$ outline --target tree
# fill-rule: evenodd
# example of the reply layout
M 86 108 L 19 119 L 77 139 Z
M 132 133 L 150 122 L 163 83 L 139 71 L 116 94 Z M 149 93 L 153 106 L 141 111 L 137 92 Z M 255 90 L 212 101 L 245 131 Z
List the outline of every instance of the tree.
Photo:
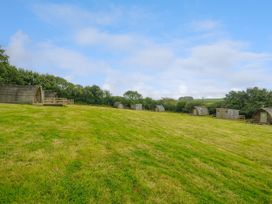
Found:
M 101 90 L 99 86 L 95 85 L 91 86 L 86 86 L 84 89 L 84 94 L 85 102 L 86 102 L 90 104 L 102 104 L 103 98 L 104 95 L 103 90 Z
M 1 48 L 1 45 L 0 47 L 0 85 L 3 84 L 7 83 L 6 82 L 6 78 L 8 77 L 6 77 L 8 65 L 9 65 L 8 62 L 8 57 L 5 53 L 5 50 Z
M 176 110 L 177 100 L 170 98 L 161 98 L 163 99 L 159 100 L 159 103 L 163 105 L 165 109 L 165 110 L 175 112 Z
M 124 98 L 128 100 L 129 101 L 129 105 L 133 104 L 140 103 L 143 98 L 141 94 L 136 91 L 132 91 L 130 90 L 128 91 L 123 94 Z
M 145 110 L 154 110 L 156 105 L 157 105 L 157 102 L 151 98 L 149 97 L 147 97 L 143 99 L 143 105 Z
M 184 112 L 185 110 L 185 108 L 187 101 L 183 100 L 179 100 L 176 105 L 176 111 L 179 112 Z
M 232 91 L 225 96 L 224 103 L 225 107 L 230 108 L 236 109 L 240 110 L 240 113 L 246 115 L 246 117 L 251 117 L 253 113 L 259 109 L 259 108 L 267 106 L 272 106 L 272 92 L 267 90 L 268 89 L 261 89 L 257 87 L 253 87 L 255 88 L 249 88 L 245 91 Z
M 113 105 L 114 104 L 112 96 L 110 92 L 111 91 L 105 90 L 104 89 L 103 94 L 102 104 L 107 105 Z
M 248 98 L 247 93 L 244 91 L 233 91 L 229 92 L 226 96 L 224 100 L 225 101 L 225 105 L 227 108 L 231 108 L 241 110 L 245 105 L 246 101 Z
M 185 97 L 181 97 L 177 100 L 182 101 L 191 101 L 195 99 L 191 96 L 183 96 Z
M 124 97 L 120 96 L 113 96 L 111 97 L 112 103 L 111 105 L 114 105 L 115 102 L 118 102 L 123 104 L 124 105 L 128 105 L 128 103 L 126 99 Z
M 8 61 L 9 57 L 5 54 L 5 50 L 1 48 L 1 45 L 0 48 L 0 63 L 10 63 Z

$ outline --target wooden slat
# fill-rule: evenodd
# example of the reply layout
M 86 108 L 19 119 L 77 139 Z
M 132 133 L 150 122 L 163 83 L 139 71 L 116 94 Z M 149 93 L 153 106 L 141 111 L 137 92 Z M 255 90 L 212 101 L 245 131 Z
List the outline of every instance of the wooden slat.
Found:
M 65 98 L 45 98 L 44 101 L 44 103 L 42 104 L 47 105 L 65 105 L 70 104 L 69 100 Z

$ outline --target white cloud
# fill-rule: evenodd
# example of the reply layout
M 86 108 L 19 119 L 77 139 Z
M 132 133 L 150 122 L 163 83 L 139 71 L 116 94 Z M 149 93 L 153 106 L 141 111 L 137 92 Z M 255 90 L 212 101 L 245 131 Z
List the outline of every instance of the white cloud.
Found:
M 174 61 L 176 56 L 171 48 L 160 46 L 147 45 L 147 46 L 135 52 L 132 56 L 127 58 L 127 59 L 123 62 L 129 66 L 136 66 L 140 69 L 142 68 L 155 69 L 155 71 L 160 71 L 157 69 L 165 69 L 169 67 Z
M 79 27 L 98 26 L 118 26 L 122 23 L 126 24 L 126 26 L 131 25 L 131 26 L 139 24 L 139 22 L 143 21 L 147 21 L 148 19 L 152 18 L 152 14 L 146 11 L 141 8 L 136 6 L 126 7 L 118 6 L 112 3 L 103 5 L 103 7 L 96 7 L 95 3 L 93 3 L 93 8 L 83 8 L 73 5 L 75 4 L 59 3 L 37 3 L 32 6 L 32 10 L 34 14 L 44 21 L 53 25 L 62 26 L 69 26 L 79 28 Z
M 242 50 L 244 49 L 241 43 L 233 41 L 222 41 L 206 45 L 202 45 L 196 46 L 191 48 L 189 57 L 185 58 L 177 58 L 177 65 L 185 69 L 205 72 L 213 75 L 218 74 L 222 74 L 225 72 L 237 72 L 241 68 L 242 68 L 248 64 L 257 63 L 255 62 L 263 63 L 267 61 L 272 59 L 272 55 L 264 53 L 256 53 Z
M 217 21 L 209 19 L 206 20 L 197 21 L 193 21 L 190 26 L 193 30 L 198 31 L 207 31 L 216 29 L 220 27 L 222 25 Z
M 118 9 L 112 9 L 106 14 L 105 12 L 93 11 L 91 12 L 73 5 L 67 4 L 42 3 L 44 4 L 35 4 L 32 9 L 37 16 L 43 20 L 49 23 L 56 24 L 62 24 L 76 26 L 87 25 L 85 24 L 94 25 L 106 25 L 110 24 L 118 17 L 119 13 Z
M 128 49 L 133 47 L 137 45 L 136 44 L 135 37 L 131 35 L 127 34 L 111 34 L 104 31 L 101 31 L 97 29 L 93 28 L 86 28 L 79 30 L 76 34 L 75 39 L 78 44 L 83 45 L 93 46 L 97 45 L 101 46 L 102 45 L 108 48 L 112 49 Z
M 29 46 L 31 43 L 31 41 L 28 35 L 27 35 L 21 31 L 17 31 L 10 39 L 10 42 L 7 48 L 7 53 L 10 57 L 10 61 L 14 64 L 19 66 L 23 66 L 25 65 L 24 63 L 28 62 L 28 65 L 32 65 L 32 58 L 30 53 L 25 50 L 25 48 Z
M 68 49 L 56 46 L 56 45 L 49 43 L 43 43 L 38 45 L 38 48 L 41 50 L 39 54 L 41 56 L 40 59 L 41 61 L 39 62 L 45 64 L 48 66 L 52 66 L 57 67 L 60 69 L 71 71 L 77 73 L 78 75 L 82 75 L 96 71 L 98 67 L 106 67 L 106 65 L 100 62 L 95 61 L 90 59 L 82 54 L 73 50 Z
M 64 48 L 57 46 L 50 42 L 32 42 L 29 36 L 21 31 L 17 31 L 11 38 L 10 42 L 7 47 L 7 53 L 10 57 L 10 62 L 15 65 L 21 67 L 31 69 L 43 73 L 48 72 L 54 74 L 63 73 L 62 76 L 64 77 L 68 75 L 72 78 L 74 78 L 70 76 L 84 76 L 87 74 L 95 73 L 99 70 L 106 70 L 110 67 L 105 63 L 97 60 L 93 60 L 89 58 L 78 52 L 71 49 Z
M 177 98 L 183 95 L 191 95 L 195 97 L 221 97 L 234 87 L 243 89 L 249 86 L 260 86 L 265 83 L 269 83 L 269 72 L 267 69 L 268 63 L 272 61 L 272 55 L 267 53 L 259 53 L 247 51 L 247 47 L 242 43 L 233 41 L 221 41 L 210 44 L 202 45 L 191 47 L 185 55 L 177 55 L 171 47 L 147 47 L 143 50 L 139 50 L 130 55 L 125 65 L 130 68 L 127 72 L 119 75 L 111 76 L 107 83 L 110 88 L 113 83 L 116 91 L 117 86 L 133 88 L 141 92 L 146 96 L 152 96 L 156 98 L 165 97 L 173 97 Z M 131 77 L 136 75 L 133 73 L 144 75 L 140 77 Z M 132 82 L 136 86 L 129 86 Z

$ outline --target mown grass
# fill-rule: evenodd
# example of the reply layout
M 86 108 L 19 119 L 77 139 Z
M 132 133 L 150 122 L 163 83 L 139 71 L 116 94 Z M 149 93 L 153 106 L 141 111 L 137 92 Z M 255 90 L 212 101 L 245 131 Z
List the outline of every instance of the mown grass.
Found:
M 159 113 L 140 111 L 120 110 L 108 108 L 85 106 L 51 107 L 0 104 L 0 203 L 272 203 L 272 127 L 247 124 L 243 122 L 222 120 L 206 117 L 196 117 L 173 113 Z

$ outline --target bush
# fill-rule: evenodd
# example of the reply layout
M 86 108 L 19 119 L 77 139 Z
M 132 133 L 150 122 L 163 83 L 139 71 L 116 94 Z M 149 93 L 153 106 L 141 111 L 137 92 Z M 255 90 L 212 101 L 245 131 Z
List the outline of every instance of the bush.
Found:
M 168 111 L 175 112 L 176 110 L 177 101 L 175 99 L 169 98 L 164 98 L 158 101 L 158 103 L 163 105 L 166 111 Z
M 231 108 L 240 110 L 240 113 L 246 115 L 247 119 L 251 117 L 253 113 L 262 107 L 267 107 L 272 106 L 272 92 L 267 90 L 268 89 L 260 89 L 256 87 L 252 88 L 250 88 L 245 91 L 232 91 L 226 95 L 226 97 L 224 100 L 225 105 L 227 108 Z
M 176 112 L 184 112 L 185 111 L 185 107 L 187 102 L 183 100 L 181 100 L 177 102 L 176 107 Z

